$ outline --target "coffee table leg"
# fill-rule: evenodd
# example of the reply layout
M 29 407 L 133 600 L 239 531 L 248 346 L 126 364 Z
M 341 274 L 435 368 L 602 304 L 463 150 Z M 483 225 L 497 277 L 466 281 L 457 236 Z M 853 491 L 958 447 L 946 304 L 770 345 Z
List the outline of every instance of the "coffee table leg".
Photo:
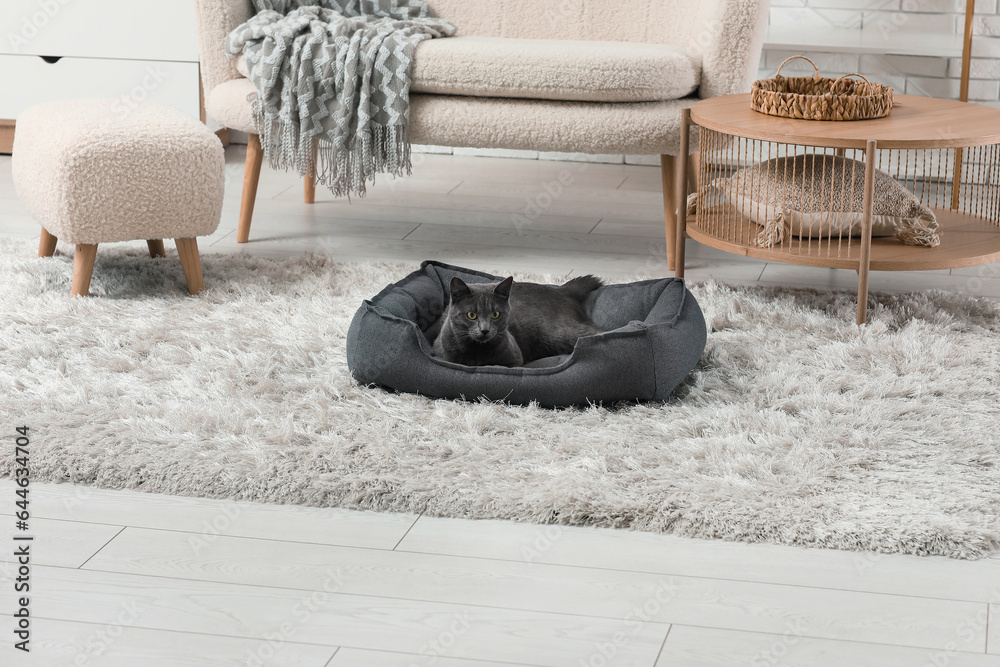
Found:
M 872 231 L 872 218 L 875 160 L 877 145 L 877 141 L 868 141 L 866 145 L 865 174 L 861 247 L 861 255 L 859 263 L 859 268 L 857 324 L 860 325 L 865 323 L 867 319 L 867 308 Z
M 690 109 L 682 109 L 679 158 L 680 167 L 675 186 L 677 193 L 677 218 L 675 248 L 675 274 L 679 279 L 684 277 L 687 200 L 688 172 L 690 168 L 688 156 L 689 148 L 690 116 Z
M 675 185 L 676 177 L 676 157 L 664 154 L 661 157 L 661 173 L 664 209 L 665 231 L 668 269 L 674 269 L 676 265 L 675 249 L 677 214 L 676 189 Z

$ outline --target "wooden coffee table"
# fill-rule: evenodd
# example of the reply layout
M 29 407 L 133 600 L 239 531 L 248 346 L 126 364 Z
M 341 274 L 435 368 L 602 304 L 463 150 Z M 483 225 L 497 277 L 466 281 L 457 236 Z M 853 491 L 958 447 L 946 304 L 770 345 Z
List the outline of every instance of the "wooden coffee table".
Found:
M 807 121 L 769 116 L 751 110 L 749 95 L 732 95 L 703 100 L 682 115 L 681 155 L 686 155 L 690 123 L 698 125 L 701 156 L 698 172 L 699 207 L 695 216 L 686 216 L 688 165 L 684 159 L 677 182 L 680 206 L 676 227 L 668 219 L 667 234 L 676 242 L 676 274 L 684 276 L 684 237 L 728 252 L 766 260 L 820 267 L 854 269 L 859 273 L 857 324 L 866 322 L 869 272 L 944 269 L 972 266 L 1000 260 L 1000 110 L 964 102 L 900 95 L 889 117 L 866 121 Z M 860 237 L 787 238 L 770 248 L 753 244 L 761 227 L 740 214 L 719 192 L 711 193 L 710 181 L 753 164 L 774 158 L 799 155 L 841 155 L 864 163 L 864 220 Z M 907 246 L 893 237 L 871 238 L 874 169 L 886 171 L 930 207 L 941 225 L 939 247 Z

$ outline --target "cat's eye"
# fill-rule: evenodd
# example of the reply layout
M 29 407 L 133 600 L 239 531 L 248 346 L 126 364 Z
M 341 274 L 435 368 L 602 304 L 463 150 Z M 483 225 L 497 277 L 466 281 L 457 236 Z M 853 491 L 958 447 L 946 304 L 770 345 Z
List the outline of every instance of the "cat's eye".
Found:
M 471 311 L 467 313 L 467 317 L 471 320 L 473 320 L 477 319 L 477 314 L 478 313 Z
M 495 311 L 491 314 L 491 318 L 495 320 L 499 318 L 500 317 L 500 313 L 499 311 Z

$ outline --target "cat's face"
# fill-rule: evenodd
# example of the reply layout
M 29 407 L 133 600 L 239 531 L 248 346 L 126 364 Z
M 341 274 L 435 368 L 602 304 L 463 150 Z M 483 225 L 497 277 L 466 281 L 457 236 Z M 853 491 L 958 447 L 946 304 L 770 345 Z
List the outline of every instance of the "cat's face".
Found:
M 457 277 L 453 277 L 450 287 L 451 299 L 447 315 L 457 336 L 475 343 L 484 343 L 490 341 L 506 329 L 510 311 L 509 294 L 513 280 L 510 276 L 499 284 L 469 285 Z

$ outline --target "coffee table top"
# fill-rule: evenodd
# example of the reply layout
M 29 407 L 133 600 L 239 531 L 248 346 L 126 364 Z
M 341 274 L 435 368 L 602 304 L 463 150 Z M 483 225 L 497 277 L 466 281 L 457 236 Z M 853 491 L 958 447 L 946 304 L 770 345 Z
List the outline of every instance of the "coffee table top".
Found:
M 877 140 L 879 148 L 909 149 L 970 147 L 1000 143 L 1000 110 L 980 105 L 918 96 L 895 95 L 892 113 L 885 118 L 862 121 L 821 121 L 792 119 L 766 115 L 750 109 L 750 94 L 738 94 L 712 98 L 700 101 L 691 108 L 691 119 L 700 126 L 726 134 L 764 141 L 834 148 L 865 149 L 867 140 Z

